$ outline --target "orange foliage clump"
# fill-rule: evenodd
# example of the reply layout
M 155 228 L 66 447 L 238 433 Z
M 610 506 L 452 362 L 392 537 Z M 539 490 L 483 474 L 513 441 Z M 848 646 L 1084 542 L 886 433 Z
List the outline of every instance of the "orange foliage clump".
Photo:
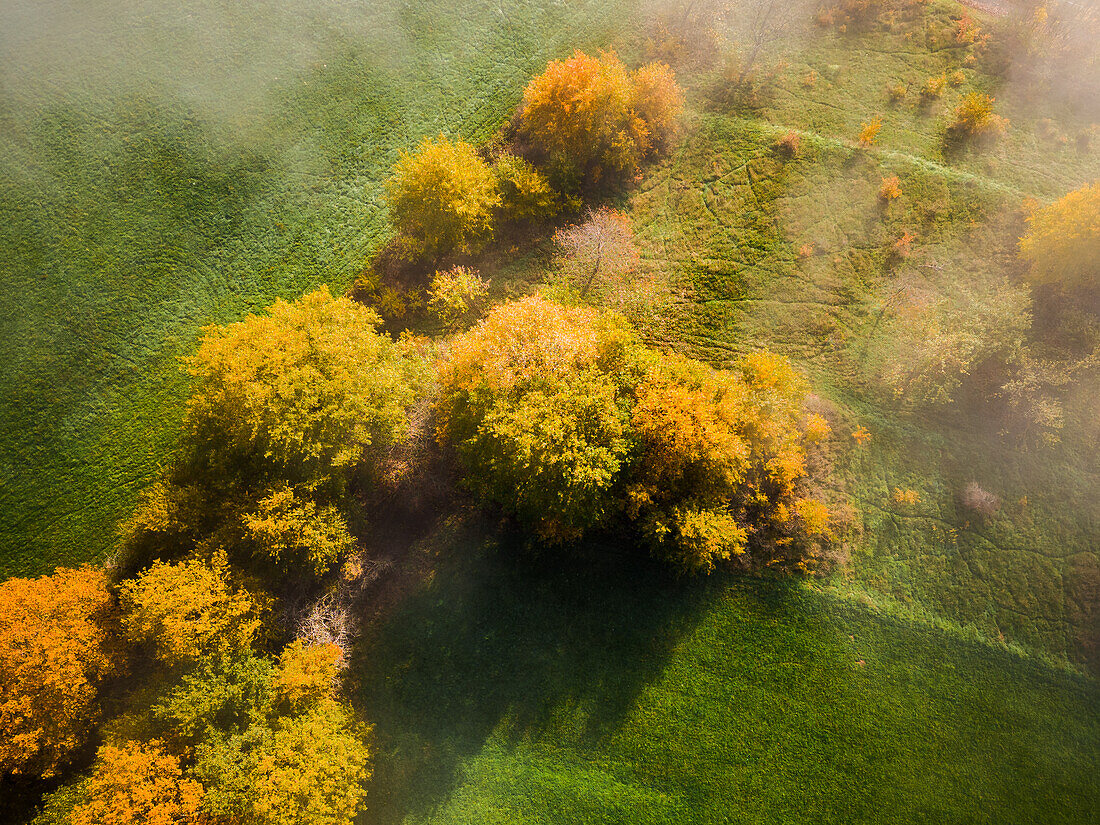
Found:
M 98 712 L 95 687 L 114 667 L 108 624 L 113 609 L 105 572 L 87 567 L 79 569 L 58 569 L 53 575 L 34 579 L 10 579 L 0 586 L 0 774 L 25 774 L 54 775 L 65 758 L 82 744 Z
M 308 702 L 325 698 L 332 693 L 339 668 L 343 659 L 343 651 L 336 644 L 306 644 L 301 640 L 296 640 L 285 648 L 280 657 L 279 668 L 274 677 L 273 687 L 275 695 L 283 702 L 292 707 L 300 707 Z
M 882 179 L 879 194 L 880 199 L 886 202 L 893 200 L 901 196 L 900 180 L 898 176 L 890 176 Z
M 123 747 L 104 746 L 98 752 L 94 773 L 89 784 L 87 801 L 74 810 L 70 818 L 72 825 L 189 825 L 198 821 L 203 787 L 197 782 L 184 778 L 178 759 L 164 750 L 158 741 L 146 743 L 130 743 Z
M 870 121 L 863 123 L 858 138 L 859 143 L 861 147 L 867 148 L 875 144 L 878 135 L 883 125 L 881 118 L 877 116 Z
M 683 105 L 682 94 L 668 66 L 657 63 L 646 65 L 631 75 L 613 51 L 596 58 L 577 51 L 568 60 L 550 62 L 545 71 L 531 80 L 525 91 L 520 116 L 520 129 L 525 138 L 546 155 L 561 175 L 574 176 L 574 183 L 586 180 L 594 182 L 609 174 L 620 174 L 633 168 L 645 154 L 668 140 L 673 132 Z

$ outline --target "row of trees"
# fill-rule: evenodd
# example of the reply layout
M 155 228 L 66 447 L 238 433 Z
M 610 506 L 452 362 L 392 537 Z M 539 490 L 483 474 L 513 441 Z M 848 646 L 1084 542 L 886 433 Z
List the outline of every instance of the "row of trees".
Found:
M 663 148 L 674 135 L 684 99 L 671 69 L 663 63 L 650 63 L 630 73 L 613 52 L 594 58 L 578 51 L 568 60 L 554 61 L 528 85 L 516 121 L 515 139 L 511 147 L 488 161 L 472 145 L 441 136 L 424 140 L 416 151 L 402 154 L 387 185 L 391 219 L 405 250 L 418 258 L 436 261 L 452 252 L 472 252 L 484 246 L 499 223 L 523 223 L 550 219 L 561 209 L 567 196 L 628 175 L 645 157 Z

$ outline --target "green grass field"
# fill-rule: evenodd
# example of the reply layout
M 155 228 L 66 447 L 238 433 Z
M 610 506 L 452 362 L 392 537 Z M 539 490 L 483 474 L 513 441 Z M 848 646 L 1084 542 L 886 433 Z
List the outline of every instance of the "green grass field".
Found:
M 616 575 L 591 571 L 591 558 L 570 574 L 505 562 L 500 551 L 460 537 L 437 563 L 434 579 L 408 600 L 354 664 L 358 695 L 380 745 L 364 823 L 829 823 L 1094 823 L 1100 808 L 1100 696 L 1095 683 L 980 644 L 890 618 L 797 584 L 721 578 L 670 586 L 660 570 L 633 567 L 623 575 L 623 560 L 613 548 L 589 548 Z
M 513 561 L 477 527 L 441 530 L 419 550 L 435 569 L 357 649 L 350 682 L 378 746 L 365 823 L 852 823 L 1091 823 L 1100 821 L 1100 688 L 1080 669 L 1085 642 L 1100 633 L 1100 616 L 1087 594 L 1100 578 L 1100 474 L 1094 458 L 1099 433 L 1092 396 L 1073 399 L 1061 445 L 1023 448 L 981 409 L 961 404 L 915 412 L 891 397 L 876 375 L 899 351 L 896 328 L 882 319 L 901 278 L 942 296 L 963 282 L 993 289 L 1017 272 L 1015 245 L 1024 198 L 1052 199 L 1100 175 L 1100 149 L 1084 155 L 1040 138 L 1039 119 L 1053 117 L 1068 134 L 1082 125 L 1069 114 L 1026 100 L 968 65 L 964 84 L 928 105 L 888 103 L 886 84 L 912 84 L 959 64 L 962 55 L 906 38 L 904 31 L 856 35 L 814 29 L 792 49 L 775 91 L 756 112 L 719 110 L 705 101 L 714 70 L 684 71 L 688 108 L 685 138 L 623 197 L 643 253 L 643 269 L 666 289 L 639 326 L 649 340 L 716 363 L 763 345 L 793 357 L 834 419 L 833 493 L 850 498 L 856 512 L 849 574 L 810 584 L 733 579 L 671 583 L 646 565 L 622 574 L 620 548 L 591 548 L 602 570 Z M 639 59 L 637 6 L 629 0 L 450 4 L 419 0 L 296 14 L 274 4 L 229 11 L 215 39 L 242 75 L 241 87 L 180 81 L 208 72 L 173 18 L 128 7 L 124 24 L 143 32 L 139 47 L 73 77 L 10 61 L 0 85 L 0 417 L 0 576 L 35 574 L 109 554 L 118 524 L 172 447 L 187 387 L 178 365 L 204 323 L 230 320 L 321 283 L 346 288 L 387 234 L 380 187 L 399 150 L 436 131 L 484 141 L 512 111 L 527 80 L 550 57 L 616 42 L 627 59 Z M 943 140 L 944 121 L 962 93 L 989 89 L 1013 123 L 1007 137 L 986 152 L 951 152 Z M 496 296 L 520 295 L 545 278 L 546 245 L 489 256 Z M 993 518 L 978 519 L 958 502 L 970 480 L 998 494 L 1003 505 Z M 876 147 L 856 149 L 859 125 L 878 114 L 885 124 Z M 802 135 L 801 155 L 784 160 L 772 144 L 790 129 Z M 884 176 L 898 175 L 904 195 L 884 209 L 876 192 Z M 905 231 L 916 237 L 911 258 L 893 262 L 887 249 Z M 945 0 L 928 11 L 941 28 L 959 8 Z M 894 489 L 918 492 L 915 505 L 892 501 Z M 862 448 L 850 436 L 859 426 L 872 435 Z

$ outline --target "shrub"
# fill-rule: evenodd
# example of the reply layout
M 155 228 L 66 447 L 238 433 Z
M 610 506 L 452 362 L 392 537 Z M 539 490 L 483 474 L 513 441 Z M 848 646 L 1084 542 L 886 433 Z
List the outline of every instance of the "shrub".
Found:
M 1001 501 L 997 495 L 984 489 L 975 481 L 970 481 L 962 491 L 961 500 L 965 508 L 986 518 L 990 518 L 1000 509 Z
M 928 100 L 941 97 L 947 84 L 947 79 L 946 72 L 940 75 L 929 77 L 921 88 L 921 93 L 922 97 Z
M 906 85 L 899 83 L 894 84 L 889 84 L 887 87 L 887 94 L 890 102 L 895 104 L 899 103 L 905 99 L 909 90 Z
M 156 562 L 136 578 L 122 582 L 120 592 L 123 611 L 122 622 L 128 638 L 131 642 L 149 647 L 158 659 L 171 666 L 196 662 L 209 655 L 233 653 L 248 649 L 260 628 L 264 605 L 245 589 L 233 587 L 228 581 L 229 569 L 223 554 L 216 554 L 210 563 L 199 560 L 189 560 L 174 564 Z
M 542 173 L 525 160 L 511 153 L 506 153 L 497 159 L 492 168 L 497 181 L 501 199 L 500 211 L 503 219 L 519 223 L 545 221 L 555 216 L 561 208 L 561 200 Z
M 882 178 L 879 193 L 879 199 L 887 203 L 900 197 L 902 193 L 900 186 L 900 178 L 897 176 L 891 176 Z
M 455 266 L 448 270 L 435 273 L 429 286 L 429 309 L 448 329 L 452 328 L 482 306 L 488 296 L 489 282 L 480 278 L 476 271 L 462 266 Z
M 52 776 L 85 739 L 98 713 L 97 686 L 116 667 L 109 631 L 113 611 L 106 573 L 88 567 L 79 569 L 60 568 L 52 575 L 32 580 L 16 578 L 0 583 L 0 732 L 0 778 L 6 774 Z
M 441 134 L 434 141 L 426 137 L 414 153 L 403 152 L 387 185 L 391 219 L 396 230 L 411 243 L 411 248 L 424 257 L 436 259 L 453 251 L 469 251 L 479 249 L 492 235 L 492 217 L 501 200 L 496 181 L 489 166 L 471 145 L 461 141 L 452 142 Z
M 778 138 L 775 144 L 776 151 L 780 154 L 788 158 L 793 158 L 799 156 L 801 149 L 801 139 L 799 134 L 795 132 L 788 132 Z
M 1068 292 L 1094 292 L 1100 288 L 1100 182 L 1096 182 L 1068 194 L 1044 208 L 1035 209 L 1028 217 L 1028 230 L 1020 241 L 1020 252 L 1029 265 L 1029 278 L 1037 284 L 1049 284 Z
M 1008 120 L 994 113 L 993 106 L 995 99 L 983 93 L 973 92 L 965 96 L 956 108 L 954 114 L 954 119 L 948 128 L 951 133 L 971 138 L 996 137 L 1003 134 L 1008 129 Z
M 860 146 L 867 148 L 873 145 L 876 141 L 883 124 L 881 118 L 877 116 L 870 121 L 863 123 L 858 138 Z
M 950 86 L 954 88 L 960 87 L 965 83 L 966 79 L 964 72 L 960 70 L 957 70 L 951 74 L 948 81 Z
M 199 813 L 202 797 L 202 785 L 184 777 L 179 760 L 164 750 L 160 741 L 145 743 L 129 743 L 123 747 L 105 746 L 99 749 L 87 793 L 87 801 L 72 812 L 71 825 L 199 825 Z

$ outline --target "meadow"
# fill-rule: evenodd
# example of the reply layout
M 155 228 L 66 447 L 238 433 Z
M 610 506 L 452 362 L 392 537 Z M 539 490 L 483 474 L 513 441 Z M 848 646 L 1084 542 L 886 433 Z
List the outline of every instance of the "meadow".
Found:
M 680 70 L 689 97 L 683 139 L 614 201 L 629 214 L 656 300 L 627 308 L 647 341 L 720 365 L 763 345 L 793 358 L 833 422 L 833 494 L 852 503 L 848 570 L 825 581 L 783 582 L 726 575 L 676 583 L 645 563 L 623 570 L 624 548 L 588 545 L 579 551 L 603 562 L 595 572 L 548 557 L 519 562 L 490 524 L 449 517 L 409 550 L 408 593 L 370 621 L 347 680 L 378 747 L 363 823 L 1096 822 L 1100 805 L 1100 690 L 1088 669 L 1089 645 L 1100 630 L 1100 505 L 1095 402 L 1084 392 L 1071 398 L 1060 444 L 1039 446 L 1004 435 L 998 417 L 973 399 L 917 408 L 882 385 L 882 371 L 908 354 L 893 308 L 908 290 L 966 307 L 960 284 L 984 296 L 1020 275 L 1015 248 L 1026 198 L 1048 201 L 1100 175 L 1100 148 L 1085 154 L 1041 136 L 1044 117 L 1071 133 L 1088 124 L 967 64 L 962 84 L 923 104 L 914 90 L 928 77 L 957 68 L 963 56 L 895 32 L 809 31 L 784 46 L 786 67 L 754 107 L 718 105 L 712 98 L 724 55 Z M 440 130 L 476 143 L 489 139 L 512 112 L 527 81 L 550 58 L 614 44 L 632 65 L 647 52 L 631 0 L 452 4 L 423 0 L 291 12 L 269 8 L 270 38 L 255 34 L 265 9 L 230 13 L 200 3 L 191 23 L 130 8 L 124 25 L 142 30 L 141 49 L 118 49 L 74 72 L 9 61 L 0 88 L 0 291 L 0 578 L 108 557 L 137 495 L 173 450 L 188 386 L 179 366 L 204 324 L 231 320 L 322 283 L 347 289 L 389 236 L 381 187 L 399 151 Z M 944 122 L 961 95 L 972 89 L 993 92 L 1013 125 L 988 151 L 956 151 L 945 141 Z M 552 247 L 541 242 L 493 252 L 480 263 L 497 299 L 525 293 L 547 279 Z M 204 64 L 181 31 L 211 30 L 241 79 L 236 86 Z M 981 518 L 960 501 L 970 481 L 994 491 L 1002 506 Z M 949 27 L 962 8 L 945 0 L 930 5 L 932 26 Z M 874 147 L 856 146 L 861 124 L 880 115 L 884 127 Z M 878 195 L 882 179 L 897 175 L 902 196 L 884 205 Z M 793 131 L 801 141 L 795 157 L 778 153 L 775 142 Z M 900 260 L 890 248 L 910 232 L 914 251 Z M 888 84 L 911 89 L 901 103 L 890 103 Z

